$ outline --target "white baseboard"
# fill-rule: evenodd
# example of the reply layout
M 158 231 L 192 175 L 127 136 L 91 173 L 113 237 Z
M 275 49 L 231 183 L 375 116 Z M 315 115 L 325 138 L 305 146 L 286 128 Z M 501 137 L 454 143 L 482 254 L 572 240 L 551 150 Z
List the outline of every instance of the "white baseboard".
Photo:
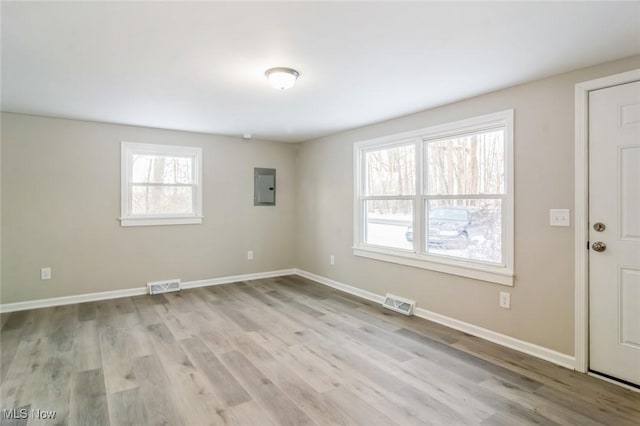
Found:
M 576 363 L 575 357 L 505 335 L 468 323 L 433 312 L 417 307 L 414 314 L 418 317 L 423 318 L 518 351 L 537 357 L 570 369 L 575 369 Z M 183 282 L 181 288 L 186 289 L 224 284 L 242 281 L 275 277 L 295 274 L 319 283 L 356 296 L 381 304 L 385 300 L 383 296 L 299 269 L 287 269 L 273 271 L 223 277 L 211 279 Z M 147 287 L 138 287 L 127 289 L 92 293 L 5 304 L 0 304 L 0 313 L 5 313 L 24 310 L 111 299 L 147 294 Z
M 521 340 L 487 329 L 421 308 L 415 308 L 415 314 L 416 316 L 463 332 L 489 341 L 536 357 L 553 363 L 569 369 L 575 369 L 575 357 L 558 352 L 551 349 Z
M 312 280 L 325 285 L 362 298 L 381 304 L 385 301 L 385 297 L 371 292 L 336 281 L 302 270 L 296 269 L 296 274 L 308 279 Z
M 66 305 L 86 302 L 112 299 L 142 295 L 147 293 L 147 287 L 134 288 L 118 290 L 99 292 L 68 296 L 50 298 L 4 304 L 0 304 L 0 313 L 5 313 L 40 308 Z
M 575 357 L 558 352 L 554 350 L 527 342 L 487 329 L 449 317 L 417 307 L 414 312 L 416 316 L 463 332 L 495 343 L 533 356 L 572 370 L 576 369 L 576 361 Z M 296 273 L 301 276 L 336 289 L 352 294 L 377 303 L 381 303 L 385 300 L 383 296 L 364 290 L 302 270 L 297 269 Z
M 211 286 L 231 283 L 250 280 L 254 280 L 268 278 L 290 275 L 296 275 L 296 269 L 286 269 L 284 270 L 280 270 L 265 272 L 231 276 L 211 279 L 186 282 L 181 283 L 181 289 L 189 289 L 193 288 Z
M 101 292 L 34 300 L 28 301 L 4 304 L 0 304 L 0 313 L 5 313 L 24 310 L 65 305 L 79 303 L 143 295 L 147 293 L 147 288 L 146 286 L 133 288 Z M 223 277 L 205 280 L 190 281 L 181 283 L 181 289 L 186 289 L 231 283 L 241 281 L 251 280 L 296 274 L 296 269 L 281 270 Z

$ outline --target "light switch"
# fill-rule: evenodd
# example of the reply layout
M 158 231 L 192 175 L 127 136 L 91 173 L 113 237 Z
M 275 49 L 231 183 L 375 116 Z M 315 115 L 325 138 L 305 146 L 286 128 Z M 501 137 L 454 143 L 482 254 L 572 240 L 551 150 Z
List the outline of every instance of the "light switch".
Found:
M 550 226 L 559 227 L 570 227 L 570 209 L 550 209 Z

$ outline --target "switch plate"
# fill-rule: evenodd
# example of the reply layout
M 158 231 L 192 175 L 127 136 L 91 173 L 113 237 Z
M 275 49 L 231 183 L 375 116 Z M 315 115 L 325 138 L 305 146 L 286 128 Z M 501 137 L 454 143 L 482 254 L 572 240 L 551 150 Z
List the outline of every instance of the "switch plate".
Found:
M 334 255 L 330 255 L 330 265 L 335 265 L 335 259 Z
M 507 309 L 510 309 L 510 293 L 506 292 L 500 292 L 500 302 L 499 300 L 500 307 Z
M 570 209 L 550 209 L 550 226 L 561 227 L 570 227 Z
M 52 274 L 51 267 L 43 267 L 45 268 L 41 268 L 41 280 L 48 280 L 52 278 Z
M 248 251 L 247 254 L 247 259 L 249 260 L 253 260 L 254 258 L 254 252 L 252 251 Z

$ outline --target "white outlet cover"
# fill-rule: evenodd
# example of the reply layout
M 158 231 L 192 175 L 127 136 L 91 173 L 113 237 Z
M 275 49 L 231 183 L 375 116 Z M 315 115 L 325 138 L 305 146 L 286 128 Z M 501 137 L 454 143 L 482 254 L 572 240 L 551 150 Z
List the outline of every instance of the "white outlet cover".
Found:
M 550 226 L 559 227 L 570 227 L 570 209 L 550 209 Z
M 510 309 L 510 293 L 506 292 L 500 292 L 500 299 L 499 304 L 500 302 L 500 307 L 508 309 Z
M 333 265 L 335 264 L 335 259 L 334 255 L 331 255 L 330 258 L 330 264 Z
M 41 280 L 47 280 L 51 279 L 52 275 L 52 272 L 50 267 L 43 267 L 45 268 L 41 268 Z
M 254 252 L 252 251 L 248 251 L 247 254 L 247 259 L 249 260 L 253 260 L 254 256 Z

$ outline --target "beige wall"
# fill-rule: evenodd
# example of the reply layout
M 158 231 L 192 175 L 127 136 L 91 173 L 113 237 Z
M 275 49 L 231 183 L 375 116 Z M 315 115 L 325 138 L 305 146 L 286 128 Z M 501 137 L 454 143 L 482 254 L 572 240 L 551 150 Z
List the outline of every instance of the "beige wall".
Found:
M 3 113 L 1 135 L 1 208 L 2 240 L 1 303 L 138 287 L 148 281 L 178 277 L 186 281 L 296 267 L 376 293 L 391 292 L 415 299 L 420 307 L 568 354 L 573 354 L 574 277 L 573 228 L 548 227 L 548 208 L 573 208 L 574 83 L 640 67 L 639 56 L 529 83 L 427 111 L 308 142 L 298 146 L 261 141 L 246 142 L 235 138 Z M 515 261 L 516 283 L 514 288 L 353 256 L 353 142 L 467 118 L 510 108 L 515 109 Z M 198 225 L 122 228 L 117 220 L 120 211 L 119 154 L 121 140 L 166 144 L 180 144 L 204 147 L 204 224 Z M 252 207 L 253 167 L 275 167 L 278 171 L 278 205 L 274 207 Z M 512 292 L 512 310 L 498 308 L 498 292 L 506 290 Z M 44 265 L 53 267 L 53 280 L 40 282 L 39 271 Z M 246 250 L 255 250 L 255 261 L 246 261 Z M 336 255 L 336 265 L 328 265 L 331 254 Z
M 199 134 L 2 113 L 2 255 L 3 259 L 1 303 L 6 303 L 144 286 L 146 282 L 176 277 L 188 281 L 294 267 L 293 232 L 291 224 L 295 222 L 294 181 L 295 145 Z M 202 225 L 161 226 L 122 228 L 117 219 L 120 213 L 120 144 L 122 140 L 140 142 L 203 147 L 203 187 L 204 221 Z M 253 170 L 254 166 L 277 168 L 277 207 L 253 207 Z M 53 280 L 40 281 L 40 267 L 52 266 Z M 255 250 L 255 260 L 247 262 L 247 250 Z
M 569 208 L 573 210 L 574 186 L 574 85 L 579 82 L 640 67 L 640 56 L 560 75 L 499 91 L 420 113 L 303 143 L 297 157 L 298 197 L 297 267 L 301 269 L 379 294 L 390 292 L 416 300 L 420 307 L 567 354 L 574 354 L 574 228 L 549 228 L 549 208 Z M 353 256 L 353 234 L 353 143 L 359 141 L 504 110 L 515 108 L 515 266 L 516 282 L 514 288 Z M 498 293 L 505 290 L 511 292 L 511 310 L 498 308 Z M 329 266 L 330 254 L 336 255 L 336 265 Z
M 2 139 L 1 135 L 2 127 L 2 121 L 0 116 L 0 304 L 2 299 L 2 195 L 1 191 L 2 187 Z

